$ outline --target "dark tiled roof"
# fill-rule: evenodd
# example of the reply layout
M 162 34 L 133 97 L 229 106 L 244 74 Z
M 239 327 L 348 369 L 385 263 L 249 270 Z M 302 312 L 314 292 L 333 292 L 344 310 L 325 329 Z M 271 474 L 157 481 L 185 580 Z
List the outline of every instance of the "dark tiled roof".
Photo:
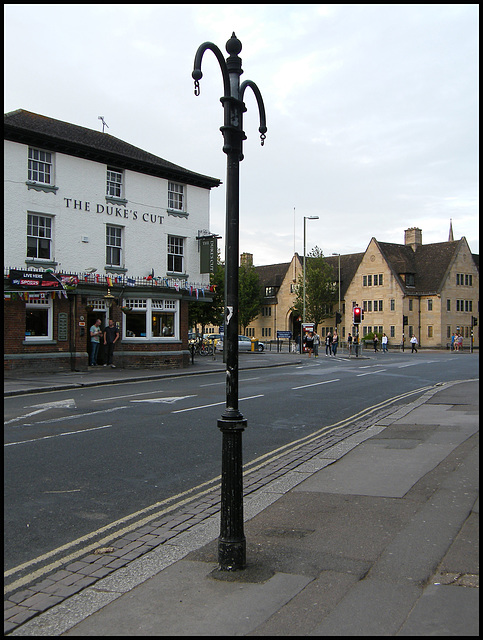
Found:
M 345 299 L 345 295 L 365 254 L 363 253 L 357 253 L 353 254 L 340 255 L 341 283 L 341 299 Z M 334 281 L 338 282 L 338 276 L 339 260 L 338 256 L 329 256 L 324 259 L 332 268 L 334 276 Z
M 273 286 L 274 287 L 280 287 L 291 263 L 282 263 L 278 264 L 260 266 L 254 267 L 260 279 L 260 285 L 263 287 Z
M 444 278 L 461 241 L 453 241 L 423 245 L 418 246 L 415 252 L 409 245 L 401 245 L 376 241 L 382 253 L 406 294 L 412 294 L 435 293 L 439 292 L 444 282 Z M 414 273 L 414 286 L 407 287 L 404 280 L 400 276 L 407 273 Z
M 113 165 L 121 169 L 128 169 L 162 178 L 175 180 L 206 188 L 220 186 L 220 180 L 190 171 L 147 152 L 108 134 L 19 109 L 4 115 L 4 137 L 9 140 L 26 144 L 30 144 L 82 158 Z

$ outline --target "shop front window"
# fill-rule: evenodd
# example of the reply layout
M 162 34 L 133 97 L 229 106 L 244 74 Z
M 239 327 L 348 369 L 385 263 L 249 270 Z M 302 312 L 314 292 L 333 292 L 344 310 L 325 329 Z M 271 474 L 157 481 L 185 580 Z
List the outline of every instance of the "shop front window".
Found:
M 131 310 L 125 314 L 123 326 L 124 330 L 123 339 L 132 340 L 140 339 L 161 341 L 166 340 L 178 339 L 179 335 L 179 302 L 175 300 L 131 299 L 124 299 L 124 306 Z

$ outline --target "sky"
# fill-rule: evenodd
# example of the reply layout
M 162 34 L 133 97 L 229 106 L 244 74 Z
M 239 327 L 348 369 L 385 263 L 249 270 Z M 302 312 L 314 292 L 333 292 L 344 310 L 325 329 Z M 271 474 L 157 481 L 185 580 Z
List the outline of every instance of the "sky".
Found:
M 290 261 L 295 250 L 303 256 L 304 217 L 318 216 L 319 220 L 306 220 L 306 253 L 317 245 L 325 255 L 364 252 L 373 236 L 379 241 L 403 244 L 405 228 L 421 227 L 424 244 L 447 241 L 451 218 L 455 240 L 465 236 L 473 253 L 479 253 L 478 197 L 478 4 L 264 4 L 225 5 L 203 4 L 8 4 L 4 6 L 4 112 L 23 109 L 102 132 L 101 114 L 108 126 L 105 132 L 187 169 L 223 180 L 223 184 L 211 191 L 210 231 L 225 237 L 226 157 L 222 150 L 223 88 L 220 66 L 211 50 L 204 53 L 199 96 L 195 96 L 191 74 L 197 48 L 206 41 L 216 44 L 227 58 L 225 44 L 234 31 L 242 44 L 242 80 L 255 81 L 263 97 L 268 129 L 264 146 L 260 146 L 258 105 L 250 88 L 245 92 L 244 159 L 240 164 L 240 252 L 253 253 L 255 266 Z

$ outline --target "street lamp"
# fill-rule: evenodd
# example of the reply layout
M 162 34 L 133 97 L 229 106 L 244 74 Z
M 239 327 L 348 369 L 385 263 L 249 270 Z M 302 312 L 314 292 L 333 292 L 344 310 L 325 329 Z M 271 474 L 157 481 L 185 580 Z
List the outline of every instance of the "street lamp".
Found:
M 320 218 L 317 216 L 304 216 L 304 243 L 303 266 L 303 311 L 302 322 L 305 323 L 306 317 L 306 221 L 307 219 L 311 220 L 315 220 Z M 302 335 L 301 337 L 301 349 L 302 347 Z
M 238 267 L 239 245 L 239 162 L 243 160 L 242 143 L 246 138 L 242 125 L 246 107 L 243 101 L 244 90 L 248 87 L 252 88 L 257 101 L 260 119 L 259 132 L 263 146 L 267 129 L 264 105 L 260 91 L 254 82 L 247 80 L 240 85 L 240 77 L 242 73 L 240 53 L 242 45 L 233 32 L 225 47 L 230 57 L 225 60 L 219 48 L 211 42 L 202 43 L 196 52 L 192 76 L 195 82 L 195 95 L 200 95 L 199 81 L 202 77 L 201 64 L 204 53 L 208 48 L 214 53 L 220 65 L 223 78 L 224 96 L 220 98 L 224 109 L 224 124 L 220 129 L 224 139 L 223 151 L 227 154 L 226 219 L 225 267 L 225 333 L 226 355 L 226 408 L 217 424 L 222 433 L 222 463 L 220 536 L 218 540 L 218 559 L 221 570 L 236 570 L 246 568 L 246 542 L 243 530 L 242 434 L 247 422 L 238 409 Z
M 340 253 L 332 253 L 333 256 L 337 255 L 338 257 L 338 311 L 340 315 L 341 313 L 341 274 L 340 257 Z

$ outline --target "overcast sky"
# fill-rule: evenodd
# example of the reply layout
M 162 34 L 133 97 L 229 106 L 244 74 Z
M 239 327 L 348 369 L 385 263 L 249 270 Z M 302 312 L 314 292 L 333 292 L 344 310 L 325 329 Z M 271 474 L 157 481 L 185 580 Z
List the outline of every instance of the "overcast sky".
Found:
M 223 185 L 211 191 L 211 231 L 224 237 L 226 162 L 220 128 L 223 122 L 221 69 L 212 51 L 205 52 L 202 65 L 201 96 L 195 97 L 191 75 L 195 53 L 202 42 L 211 41 L 227 56 L 225 45 L 233 30 L 242 43 L 243 79 L 256 82 L 264 99 L 268 130 L 264 147 L 260 146 L 257 102 L 249 88 L 246 92 L 244 159 L 240 166 L 240 251 L 252 253 L 256 265 L 290 261 L 295 248 L 302 255 L 304 216 L 319 216 L 319 220 L 307 221 L 307 252 L 316 245 L 326 254 L 364 252 L 372 236 L 383 242 L 404 243 L 404 228 L 420 226 L 424 243 L 447 241 L 451 217 L 455 240 L 465 235 L 473 252 L 478 254 L 477 171 L 478 4 L 334 4 L 234 5 L 6 4 L 5 9 L 5 113 L 20 108 L 100 131 L 100 114 L 108 125 L 107 133 L 193 171 L 222 179 Z

